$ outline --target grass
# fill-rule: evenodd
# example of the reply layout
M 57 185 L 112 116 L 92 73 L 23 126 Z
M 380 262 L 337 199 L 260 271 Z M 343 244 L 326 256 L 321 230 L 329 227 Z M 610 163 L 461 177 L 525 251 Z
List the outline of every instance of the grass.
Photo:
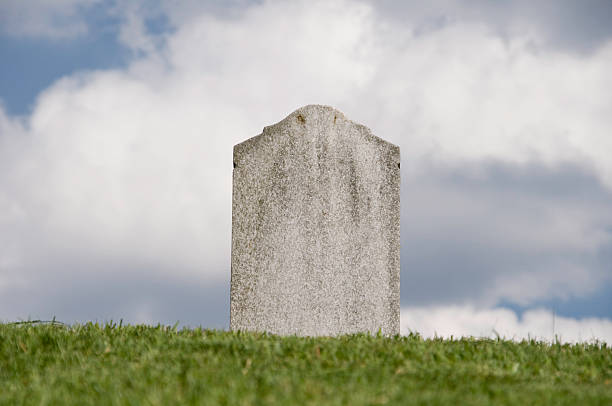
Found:
M 605 344 L 549 344 L 533 341 L 516 342 L 486 339 L 426 340 L 416 335 L 389 338 L 365 335 L 355 335 L 336 338 L 302 338 L 196 329 L 178 329 L 164 326 L 93 324 L 66 326 L 54 324 L 25 323 L 21 324 L 0 324 L 0 404 L 157 405 L 180 404 L 224 405 L 291 404 L 331 405 L 420 404 L 483 405 L 487 404 L 612 405 L 612 349 Z

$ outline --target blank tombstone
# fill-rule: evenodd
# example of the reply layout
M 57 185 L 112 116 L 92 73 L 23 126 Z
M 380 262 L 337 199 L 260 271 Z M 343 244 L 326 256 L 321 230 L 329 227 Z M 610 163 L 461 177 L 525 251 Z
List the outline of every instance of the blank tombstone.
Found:
M 309 105 L 297 110 L 278 123 L 264 128 L 263 133 L 234 146 L 230 327 L 234 330 L 259 331 L 282 335 L 321 336 L 366 332 L 390 335 L 399 334 L 400 291 L 400 155 L 398 147 L 373 135 L 367 127 L 348 120 L 341 112 L 329 106 Z

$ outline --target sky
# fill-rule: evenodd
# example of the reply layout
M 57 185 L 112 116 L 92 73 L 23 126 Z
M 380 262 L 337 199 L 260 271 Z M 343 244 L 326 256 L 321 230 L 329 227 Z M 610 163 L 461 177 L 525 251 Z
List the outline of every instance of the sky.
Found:
M 572 1 L 358 1 L 34 0 L 0 0 L 0 321 L 56 318 L 67 323 L 116 320 L 228 329 L 231 240 L 231 201 L 232 147 L 307 104 L 330 104 L 402 149 L 401 278 L 402 333 L 416 331 L 426 336 L 467 336 L 612 341 L 612 73 L 612 2 L 606 0 Z

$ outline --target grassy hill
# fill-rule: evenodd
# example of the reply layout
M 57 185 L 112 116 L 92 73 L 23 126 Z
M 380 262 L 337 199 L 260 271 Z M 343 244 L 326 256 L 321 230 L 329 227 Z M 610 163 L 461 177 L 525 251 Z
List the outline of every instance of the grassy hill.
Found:
M 291 404 L 331 405 L 422 404 L 484 405 L 489 404 L 612 405 L 612 349 L 604 344 L 569 345 L 482 339 L 426 340 L 417 335 L 389 338 L 364 335 L 345 336 L 337 338 L 301 338 L 193 329 L 179 330 L 163 326 L 92 324 L 70 326 L 26 323 L 22 324 L 0 324 L 0 404 L 55 404 L 136 405 L 199 404 L 210 405 Z

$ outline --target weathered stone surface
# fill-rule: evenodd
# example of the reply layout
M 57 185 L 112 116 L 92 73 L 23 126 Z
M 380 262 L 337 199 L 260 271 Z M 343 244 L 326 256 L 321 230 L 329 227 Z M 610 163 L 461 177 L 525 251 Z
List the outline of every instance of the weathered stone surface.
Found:
M 230 329 L 262 331 L 285 335 L 293 334 L 318 336 L 362 332 L 399 334 L 400 281 L 400 156 L 398 147 L 373 135 L 369 129 L 346 119 L 342 113 L 328 106 L 310 105 L 299 109 L 277 124 L 265 127 L 263 133 L 234 146 L 231 296 Z

